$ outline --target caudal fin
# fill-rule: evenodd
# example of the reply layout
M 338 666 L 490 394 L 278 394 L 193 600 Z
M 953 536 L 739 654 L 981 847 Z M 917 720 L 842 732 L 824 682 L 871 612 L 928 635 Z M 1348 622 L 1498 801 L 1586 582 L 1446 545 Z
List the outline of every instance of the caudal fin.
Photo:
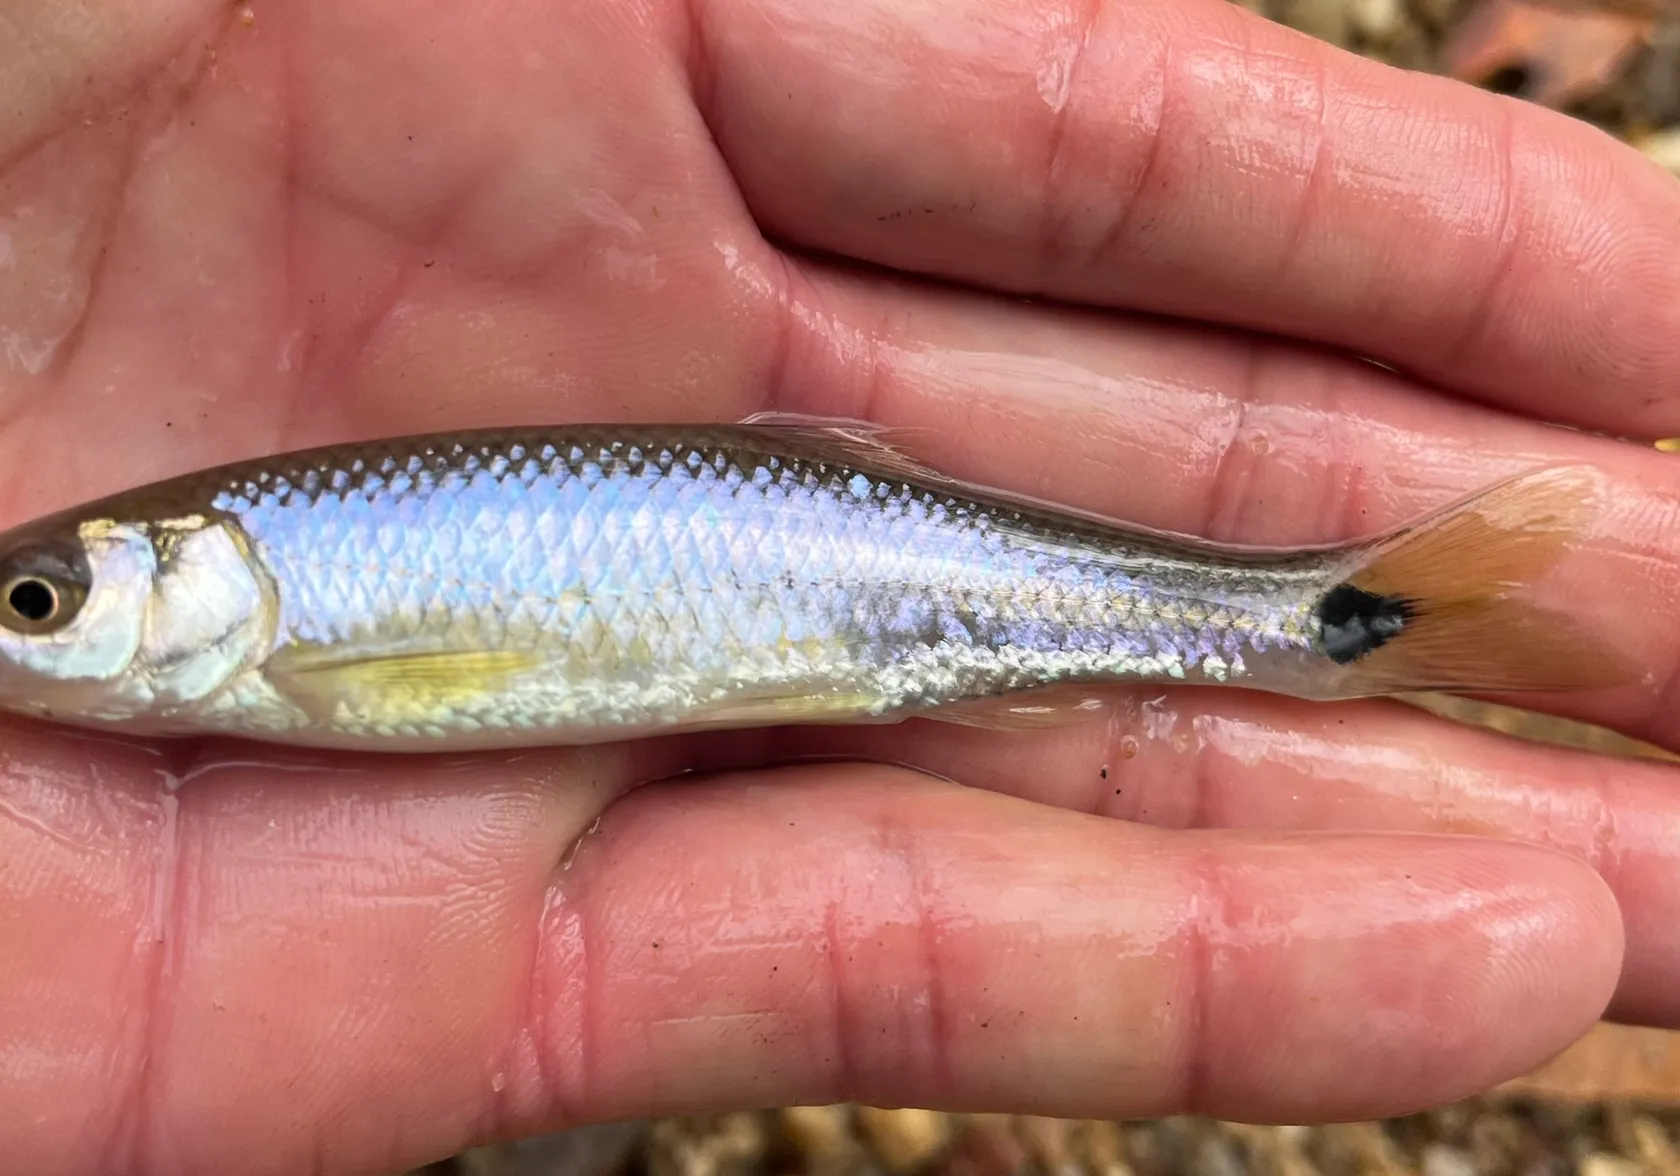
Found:
M 1428 516 L 1401 531 L 1365 546 L 1345 580 L 1318 603 L 1325 650 L 1348 669 L 1342 684 L 1349 692 L 1379 694 L 1420 691 L 1499 692 L 1601 688 L 1636 681 L 1636 666 L 1564 612 L 1546 609 L 1517 597 L 1583 538 L 1602 505 L 1602 482 L 1593 470 L 1571 467 L 1520 475 Z

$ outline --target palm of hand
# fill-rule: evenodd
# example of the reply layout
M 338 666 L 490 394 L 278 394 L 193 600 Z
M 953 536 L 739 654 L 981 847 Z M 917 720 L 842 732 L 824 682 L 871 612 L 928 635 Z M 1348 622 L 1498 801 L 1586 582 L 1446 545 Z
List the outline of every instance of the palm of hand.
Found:
M 1166 9 L 1058 15 L 1034 6 L 826 15 L 795 3 L 258 7 L 254 15 L 184 0 L 109 11 L 80 31 L 26 12 L 9 77 L 20 100 L 0 189 L 8 518 L 214 461 L 329 440 L 514 421 L 736 418 L 769 406 L 938 426 L 941 465 L 1140 521 L 1290 543 L 1379 526 L 1536 457 L 1597 461 L 1641 491 L 1592 556 L 1613 604 L 1663 592 L 1665 468 L 1632 447 L 1546 431 L 1364 367 L 1230 331 L 1040 308 L 784 253 L 761 235 L 993 287 L 1264 327 L 1406 363 L 1471 396 L 1635 431 L 1669 424 L 1677 357 L 1665 236 L 1680 200 L 1627 158 L 1573 128 L 1356 65 L 1212 7 L 1177 28 Z M 30 1171 L 187 1170 L 227 1163 L 372 1171 L 420 1162 L 480 1137 L 588 1118 L 841 1097 L 1131 1116 L 1189 1107 L 1254 1117 L 1376 1114 L 1471 1090 L 1545 1056 L 1613 1000 L 1622 1016 L 1672 1020 L 1674 805 L 1667 767 L 1626 766 L 1509 745 L 1383 705 L 1315 710 L 1258 698 L 1135 696 L 1092 725 L 1024 737 L 934 729 L 780 732 L 437 762 L 290 756 L 280 770 L 233 748 L 140 748 L 15 726 L 0 775 L 0 1076 L 27 1087 L 0 1138 Z M 1376 93 L 1434 136 L 1409 154 L 1348 137 L 1323 99 Z M 1481 832 L 1516 840 L 1479 843 L 1152 830 L 1150 824 Z M 1655 738 L 1667 713 L 1657 689 L 1569 705 Z M 1504 169 L 1473 165 L 1457 204 L 1425 187 L 1428 169 L 1503 143 Z M 636 784 L 696 767 L 729 773 L 628 795 L 570 852 L 606 805 Z M 1241 31 L 1272 46 L 1254 58 L 1276 101 L 1243 94 Z M 743 770 L 824 754 L 906 765 Z M 1606 208 L 1598 235 L 1565 210 L 1583 192 Z

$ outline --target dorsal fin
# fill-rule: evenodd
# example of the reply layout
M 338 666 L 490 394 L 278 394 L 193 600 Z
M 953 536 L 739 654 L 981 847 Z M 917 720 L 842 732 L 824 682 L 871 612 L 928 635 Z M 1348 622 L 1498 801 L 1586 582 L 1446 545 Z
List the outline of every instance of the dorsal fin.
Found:
M 889 426 L 861 420 L 784 412 L 761 412 L 748 417 L 740 422 L 742 428 L 781 434 L 833 452 L 841 457 L 904 479 L 924 484 L 953 485 L 954 480 L 911 455 L 907 445 L 916 438 L 932 436 L 932 430 Z

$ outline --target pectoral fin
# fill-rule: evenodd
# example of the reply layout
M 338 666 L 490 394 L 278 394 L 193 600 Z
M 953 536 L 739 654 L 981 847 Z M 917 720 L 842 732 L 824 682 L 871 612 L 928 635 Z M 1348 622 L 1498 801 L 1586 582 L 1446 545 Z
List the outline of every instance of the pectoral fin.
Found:
M 485 695 L 507 690 L 518 676 L 539 666 L 541 657 L 527 650 L 469 650 L 345 658 L 308 650 L 284 650 L 269 659 L 264 669 L 273 686 L 313 716 L 326 716 L 342 707 L 361 714 L 388 714 L 394 722 L 399 715 L 411 718 L 431 711 L 454 708 Z

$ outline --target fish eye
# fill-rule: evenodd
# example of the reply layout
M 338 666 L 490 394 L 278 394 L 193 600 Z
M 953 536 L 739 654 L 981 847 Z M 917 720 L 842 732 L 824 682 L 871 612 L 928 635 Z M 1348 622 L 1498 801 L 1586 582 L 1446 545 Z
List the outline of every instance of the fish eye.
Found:
M 28 548 L 0 558 L 0 626 L 22 634 L 39 634 L 53 632 L 73 620 L 85 597 L 90 578 L 85 560 L 74 554 L 47 548 Z

